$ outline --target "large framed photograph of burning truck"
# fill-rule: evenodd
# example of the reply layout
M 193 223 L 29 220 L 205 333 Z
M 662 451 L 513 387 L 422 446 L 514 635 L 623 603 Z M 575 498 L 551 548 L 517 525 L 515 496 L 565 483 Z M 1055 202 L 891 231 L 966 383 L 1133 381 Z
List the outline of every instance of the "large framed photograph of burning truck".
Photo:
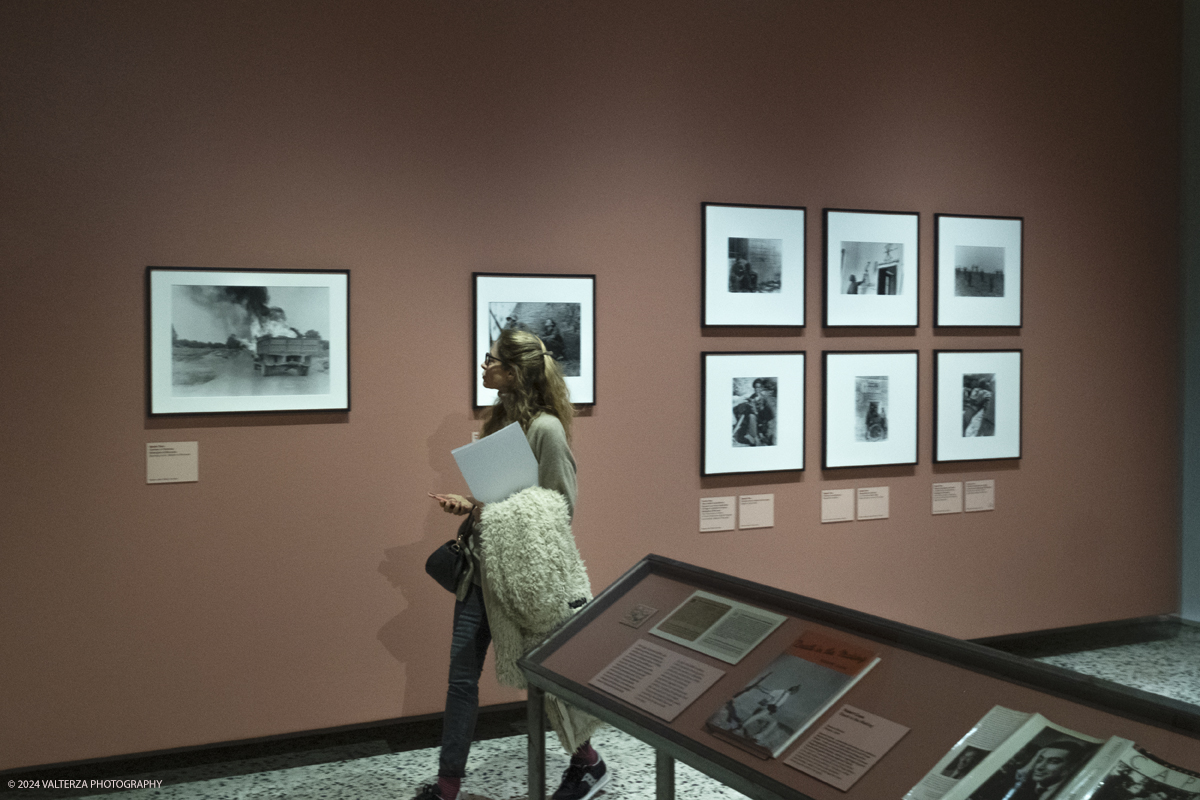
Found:
M 549 274 L 473 273 L 474 357 L 472 368 L 475 407 L 480 408 L 494 404 L 497 393 L 483 386 L 481 364 L 502 331 L 507 328 L 523 330 L 538 336 L 560 366 L 574 405 L 593 405 L 596 401 L 595 368 L 595 275 Z
M 349 411 L 349 271 L 343 270 L 262 271 L 226 268 L 147 267 L 148 415 L 321 411 Z

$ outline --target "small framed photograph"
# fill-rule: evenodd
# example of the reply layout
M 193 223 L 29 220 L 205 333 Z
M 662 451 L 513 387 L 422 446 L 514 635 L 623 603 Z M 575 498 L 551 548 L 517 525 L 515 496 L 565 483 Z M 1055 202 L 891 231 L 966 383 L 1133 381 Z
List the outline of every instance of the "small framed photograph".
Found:
M 935 214 L 936 279 L 935 284 L 935 326 L 980 326 L 1021 327 L 1022 321 L 1023 218 Z
M 918 294 L 919 286 L 919 217 L 918 213 L 824 209 L 824 323 L 826 327 L 851 326 L 883 326 L 916 327 L 919 320 Z
M 801 207 L 723 204 L 702 202 L 703 326 L 801 326 L 805 325 L 805 277 L 806 209 Z
M 995 459 L 1021 458 L 1022 350 L 934 350 L 934 462 Z
M 568 275 L 473 273 L 474 317 L 474 362 L 472 366 L 472 381 L 475 387 L 475 407 L 484 407 L 494 404 L 497 392 L 483 386 L 480 365 L 503 329 L 514 328 L 530 332 L 539 337 L 558 362 L 575 405 L 591 405 L 596 402 L 595 369 L 595 275 Z
M 827 351 L 823 352 L 824 394 L 823 424 L 824 428 L 823 467 L 830 468 L 917 464 L 918 427 L 918 352 L 914 351 Z
M 805 372 L 805 353 L 801 351 L 784 352 L 702 352 L 702 475 L 804 470 Z
M 148 414 L 152 416 L 195 414 L 349 410 L 349 272 L 345 270 L 269 271 L 172 267 L 147 267 Z

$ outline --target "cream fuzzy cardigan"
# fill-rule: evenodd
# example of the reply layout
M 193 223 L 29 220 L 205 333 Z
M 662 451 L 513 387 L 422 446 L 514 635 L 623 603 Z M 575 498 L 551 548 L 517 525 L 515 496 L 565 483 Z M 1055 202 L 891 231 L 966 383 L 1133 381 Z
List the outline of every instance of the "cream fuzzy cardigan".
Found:
M 572 535 L 567 500 L 557 491 L 533 486 L 499 502 L 484 505 L 479 523 L 481 575 L 484 603 L 496 650 L 496 672 L 500 683 L 524 689 L 528 684 L 515 662 L 544 639 L 592 597 L 587 572 Z M 567 752 L 574 752 L 602 723 L 548 694 L 547 707 L 552 724 Z

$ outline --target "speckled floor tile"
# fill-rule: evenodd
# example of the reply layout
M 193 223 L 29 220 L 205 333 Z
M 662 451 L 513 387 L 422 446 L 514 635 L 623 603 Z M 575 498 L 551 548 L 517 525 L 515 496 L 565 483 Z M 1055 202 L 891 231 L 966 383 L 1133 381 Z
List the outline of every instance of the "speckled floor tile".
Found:
M 1200 628 L 1189 626 L 1181 629 L 1178 636 L 1172 639 L 1128 645 L 1042 658 L 1036 660 L 1185 702 L 1200 706 Z

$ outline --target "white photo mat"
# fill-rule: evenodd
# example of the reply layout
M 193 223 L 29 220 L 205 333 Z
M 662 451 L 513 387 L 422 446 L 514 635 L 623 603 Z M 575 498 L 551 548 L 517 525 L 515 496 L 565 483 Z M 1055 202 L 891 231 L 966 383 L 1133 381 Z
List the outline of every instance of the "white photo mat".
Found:
M 995 326 L 1018 327 L 1022 325 L 1023 252 L 1023 218 L 963 216 L 935 214 L 936 280 L 936 326 Z M 975 266 L 981 283 L 998 269 L 1002 270 L 1002 289 L 998 286 L 983 293 L 1002 291 L 1002 296 L 959 296 L 957 292 L 974 290 L 957 286 L 956 271 L 960 266 L 972 272 Z
M 839 352 L 824 351 L 824 468 L 886 465 L 916 464 L 918 432 L 918 356 L 916 351 Z M 860 417 L 863 412 L 861 394 L 870 389 L 863 389 L 858 379 L 886 378 L 886 399 L 882 401 L 887 430 L 883 439 L 864 440 Z
M 563 331 L 564 337 L 578 337 L 578 375 L 566 375 L 565 379 L 573 405 L 595 404 L 595 275 L 532 275 L 475 273 L 473 277 L 474 287 L 474 361 L 472 367 L 475 407 L 491 406 L 496 400 L 497 391 L 483 387 L 481 364 L 505 320 L 496 320 L 491 305 L 534 304 L 579 304 L 578 331 Z M 541 337 L 543 332 L 539 324 L 534 324 L 531 331 Z
M 825 323 L 826 327 L 845 326 L 917 326 L 919 317 L 919 213 L 824 209 Z M 849 294 L 844 271 L 855 265 L 843 261 L 859 252 L 861 260 L 874 264 L 887 257 L 884 252 L 885 245 L 899 245 L 899 250 L 891 249 L 890 257 L 900 261 L 894 294 L 878 294 L 879 279 L 874 275 L 868 293 Z
M 349 273 L 345 270 L 260 271 L 247 269 L 210 269 L 151 267 L 147 269 L 148 315 L 149 415 L 292 411 L 349 410 Z M 263 287 L 269 300 L 266 305 L 292 312 L 285 322 L 303 331 L 315 328 L 311 319 L 319 317 L 322 338 L 329 342 L 327 375 L 313 372 L 311 381 L 323 391 L 309 393 L 296 389 L 299 376 L 266 377 L 261 370 L 239 374 L 236 359 L 225 359 L 225 365 L 214 360 L 216 377 L 204 383 L 180 383 L 175 380 L 173 329 L 181 339 L 216 341 L 235 334 L 250 346 L 252 330 L 242 330 L 244 320 L 235 318 L 249 313 L 230 307 L 238 313 L 223 315 L 214 309 L 202 331 L 188 336 L 190 325 L 174 319 L 176 312 L 193 311 L 196 304 L 180 300 L 180 294 L 205 293 L 212 287 Z M 292 303 L 280 298 L 295 297 L 302 293 L 327 300 L 327 307 L 306 309 L 307 314 L 298 314 Z M 202 309 L 189 317 L 204 322 Z
M 701 354 L 703 381 L 702 475 L 792 470 L 804 470 L 805 378 L 806 355 L 803 351 L 770 353 L 705 352 Z M 750 446 L 735 443 L 735 386 L 752 385 L 757 378 L 775 378 L 774 445 Z
M 711 326 L 803 326 L 805 322 L 806 209 L 801 207 L 744 206 L 702 203 L 704 269 L 704 297 L 703 324 Z M 781 260 L 778 291 L 743 293 L 729 290 L 731 266 L 729 254 L 731 238 L 771 240 L 777 243 Z
M 935 386 L 934 461 L 950 461 L 1021 458 L 1022 350 L 990 350 L 956 351 L 934 350 Z M 990 411 L 994 419 L 986 421 L 988 427 L 980 429 L 980 420 L 965 419 L 968 400 L 965 395 L 966 376 L 982 376 L 969 379 L 973 386 L 982 381 L 991 381 L 980 385 L 994 394 L 993 409 L 984 409 L 985 414 Z M 967 427 L 973 422 L 972 435 L 967 435 Z

